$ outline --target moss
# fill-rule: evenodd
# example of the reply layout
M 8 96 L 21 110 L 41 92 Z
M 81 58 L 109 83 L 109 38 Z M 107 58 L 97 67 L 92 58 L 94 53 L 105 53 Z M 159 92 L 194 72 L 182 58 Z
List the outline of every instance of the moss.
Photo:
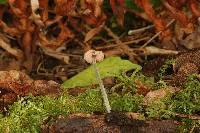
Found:
M 173 66 L 171 65 L 175 63 L 175 60 L 173 59 L 169 59 L 165 61 L 164 65 L 161 65 L 163 66 L 159 69 L 158 74 L 159 79 L 161 79 L 166 75 L 168 75 L 169 71 L 168 72 L 169 68 L 171 70 L 170 68 Z
M 188 114 L 193 114 L 200 111 L 200 83 L 196 76 L 195 75 L 191 75 L 188 79 L 188 80 L 184 86 L 184 89 L 174 96 L 172 103 L 172 105 L 174 109 L 175 112 L 183 113 Z
M 99 89 L 91 89 L 77 96 L 71 96 L 67 94 L 64 94 L 57 98 L 53 98 L 46 96 L 37 96 L 39 97 L 28 96 L 23 98 L 19 98 L 19 100 L 9 107 L 8 113 L 5 117 L 0 113 L 0 132 L 40 132 L 41 126 L 43 122 L 47 120 L 51 122 L 56 117 L 60 115 L 65 115 L 66 116 L 73 113 L 83 113 L 106 112 L 103 104 L 103 100 L 100 93 Z M 185 84 L 184 89 L 177 93 L 168 95 L 164 98 L 153 102 L 146 107 L 142 106 L 143 100 L 143 96 L 137 95 L 134 89 L 132 92 L 128 91 L 126 93 L 122 94 L 113 93 L 109 94 L 109 100 L 113 111 L 128 112 L 138 112 L 146 114 L 150 118 L 168 119 L 175 118 L 173 114 L 179 113 L 190 114 L 194 114 L 200 111 L 200 83 L 198 79 L 194 74 L 188 78 L 188 82 Z M 155 85 L 155 83 L 147 77 L 137 74 L 136 75 L 121 77 L 120 83 L 124 86 L 124 88 L 132 87 L 136 89 L 134 85 L 134 80 L 140 80 L 144 83 L 149 85 Z M 192 120 L 193 126 L 197 122 Z M 186 123 L 187 128 L 192 126 Z
M 179 131 L 182 133 L 194 132 L 195 133 L 199 132 L 200 126 L 200 122 L 198 120 L 194 120 L 186 118 L 183 118 L 181 121 L 183 124 L 179 126 L 178 127 Z
M 103 100 L 101 96 L 101 94 L 99 90 L 97 90 L 91 89 L 93 90 L 89 90 L 82 94 L 76 97 L 77 101 L 78 101 L 76 105 L 76 108 L 77 112 L 83 112 L 87 113 L 98 112 L 104 112 Z
M 142 109 L 142 104 L 141 104 L 143 100 L 143 97 L 138 95 L 131 96 L 133 95 L 127 94 L 122 96 L 115 93 L 116 94 L 112 94 L 110 97 L 110 101 L 112 108 L 113 111 L 128 112 L 137 112 Z
M 23 133 L 30 132 L 39 132 L 40 130 L 40 126 L 43 122 L 45 120 L 49 117 L 57 116 L 61 114 L 65 115 L 69 114 L 71 109 L 73 105 L 69 104 L 68 99 L 69 101 L 69 97 L 63 97 L 63 96 L 57 99 L 55 99 L 48 97 L 39 97 L 27 96 L 29 97 L 21 98 L 11 106 L 9 108 L 9 114 L 5 117 L 1 119 L 0 120 L 0 131 L 8 130 L 11 132 L 25 132 Z
M 9 113 L 8 115 L 4 117 L 1 114 L 0 125 L 0 132 L 4 132 L 8 130 L 11 132 L 24 132 L 22 133 L 30 132 L 32 133 L 40 131 L 42 123 L 46 120 L 50 121 L 56 117 L 60 116 L 58 115 L 66 116 L 72 113 L 78 113 L 78 112 L 82 113 L 105 112 L 104 106 L 103 105 L 103 101 L 99 91 L 97 90 L 91 89 L 93 90 L 89 90 L 84 93 L 79 95 L 79 96 L 74 97 L 67 95 L 63 95 L 57 98 L 53 98 L 45 96 L 39 96 L 37 97 L 29 96 L 22 98 L 19 99 L 19 100 L 9 107 Z M 141 108 L 140 106 L 142 98 L 142 97 L 138 96 L 124 95 L 126 96 L 115 95 L 113 94 L 109 96 L 110 101 L 112 104 L 112 108 L 116 111 L 136 111 Z
M 112 93 L 113 92 L 117 92 L 117 93 L 121 92 L 122 95 L 129 93 L 132 93 L 130 94 L 135 95 L 137 91 L 137 87 L 135 83 L 135 81 L 139 81 L 145 86 L 151 89 L 152 89 L 156 86 L 157 86 L 155 82 L 154 83 L 154 78 L 150 77 L 147 77 L 140 73 L 137 73 L 137 71 L 135 72 L 133 72 L 131 76 L 127 76 L 126 72 L 121 75 L 117 75 L 116 77 L 117 81 L 117 84 L 111 88 Z
M 149 105 L 148 106 L 145 110 L 147 112 L 145 112 L 149 118 L 164 119 L 162 118 L 166 119 L 169 119 L 173 117 L 174 116 L 174 112 L 173 112 L 171 107 L 167 106 L 167 104 L 166 104 L 164 99 L 162 99 L 154 101 Z

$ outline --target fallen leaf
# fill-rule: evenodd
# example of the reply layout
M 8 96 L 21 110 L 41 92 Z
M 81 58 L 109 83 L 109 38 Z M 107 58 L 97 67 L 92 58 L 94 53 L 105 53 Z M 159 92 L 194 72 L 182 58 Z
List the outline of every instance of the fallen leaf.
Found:
M 6 42 L 2 39 L 0 37 L 0 47 L 2 48 L 14 56 L 19 60 L 23 59 L 23 53 L 20 49 L 14 48 L 12 48 L 10 44 Z
M 97 34 L 101 31 L 104 25 L 103 23 L 102 25 L 101 25 L 90 30 L 86 35 L 84 41 L 85 42 L 89 41 L 91 39 Z
M 60 85 L 57 83 L 53 81 L 39 80 L 34 80 L 29 77 L 29 76 L 22 72 L 14 70 L 9 70 L 11 71 L 0 71 L 0 91 L 4 93 L 2 95 L 0 92 L 0 101 L 5 101 L 9 103 L 13 102 L 15 101 L 17 96 L 26 96 L 30 94 L 31 94 L 34 96 L 42 95 L 57 96 L 60 94 Z
M 126 2 L 124 1 L 126 0 L 110 0 L 110 4 L 113 12 L 116 17 L 117 17 L 117 21 L 120 26 L 123 26 L 124 22 L 125 7 Z
M 161 89 L 153 91 L 148 92 L 144 98 L 143 105 L 147 105 L 147 106 L 153 102 L 153 101 L 158 100 L 165 97 L 166 95 L 170 93 L 174 93 L 178 91 L 180 89 L 178 89 L 174 87 L 169 87 L 167 88 Z
M 127 60 L 123 60 L 119 57 L 108 57 L 110 58 L 106 58 L 104 61 L 97 63 L 97 66 L 100 72 L 101 77 L 102 79 L 106 77 L 115 77 L 125 71 L 132 69 L 140 70 L 141 68 L 141 66 L 134 64 Z M 88 86 L 93 84 L 97 84 L 98 83 L 96 79 L 95 73 L 93 67 L 94 66 L 91 66 L 85 70 L 81 72 L 77 75 L 68 80 L 65 81 L 62 85 L 62 87 L 66 89 L 66 88 L 70 88 L 79 87 Z

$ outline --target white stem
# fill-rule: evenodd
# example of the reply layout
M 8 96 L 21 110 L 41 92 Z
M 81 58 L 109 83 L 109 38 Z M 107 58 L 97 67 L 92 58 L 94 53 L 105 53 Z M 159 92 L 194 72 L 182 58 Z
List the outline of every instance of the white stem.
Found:
M 106 109 L 106 110 L 109 114 L 111 111 L 111 106 L 110 106 L 107 94 L 102 81 L 100 75 L 99 71 L 96 64 L 96 60 L 94 58 L 93 63 L 93 64 L 96 76 L 97 80 L 98 80 L 102 95 Z

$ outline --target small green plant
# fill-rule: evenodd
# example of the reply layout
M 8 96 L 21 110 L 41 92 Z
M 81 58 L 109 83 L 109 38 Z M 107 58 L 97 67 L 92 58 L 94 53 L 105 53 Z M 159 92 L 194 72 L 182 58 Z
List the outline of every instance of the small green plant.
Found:
M 190 75 L 192 76 L 189 76 L 188 80 L 185 85 L 183 90 L 176 94 L 172 102 L 172 106 L 173 106 L 175 112 L 183 113 L 188 114 L 194 114 L 196 112 L 200 111 L 200 83 L 196 76 L 194 75 Z
M 83 112 L 87 113 L 100 112 L 104 112 L 105 110 L 103 103 L 103 100 L 101 95 L 100 90 L 93 89 L 91 90 L 87 90 L 85 93 L 81 94 L 76 98 L 77 100 L 78 101 L 76 106 L 77 112 Z
M 128 112 L 137 112 L 142 109 L 142 104 L 141 104 L 143 101 L 143 96 L 135 95 L 134 96 L 130 94 L 120 95 L 115 93 L 110 96 L 111 104 L 113 111 Z
M 8 0 L 0 0 L 0 4 L 5 4 L 7 1 Z
M 146 110 L 146 114 L 147 114 L 149 118 L 158 118 L 163 119 L 161 118 L 167 119 L 172 118 L 174 116 L 174 112 L 173 112 L 171 107 L 166 105 L 164 98 L 163 99 L 159 99 L 154 101 L 149 105 L 148 106 L 145 110 Z
M 173 63 L 174 65 L 175 61 L 174 59 L 169 59 L 167 60 L 166 60 L 164 64 L 159 70 L 158 75 L 159 79 L 161 79 L 166 75 L 168 71 L 167 71 L 172 65 Z
M 131 93 L 133 96 L 136 93 L 137 89 L 136 83 L 134 82 L 138 81 L 142 82 L 142 84 L 149 87 L 149 88 L 153 88 L 156 84 L 154 81 L 154 78 L 150 77 L 147 77 L 137 71 L 134 71 L 131 76 L 127 76 L 127 75 L 124 71 L 121 75 L 117 75 L 116 78 L 117 79 L 119 83 L 114 86 L 111 88 L 112 92 L 118 92 L 117 90 L 121 89 L 122 94 Z
M 60 97 L 57 99 L 51 98 L 46 96 L 44 97 L 39 97 L 27 96 L 29 97 L 21 98 L 11 106 L 9 108 L 9 115 L 0 119 L 0 132 L 2 132 L 9 129 L 10 132 L 24 132 L 22 133 L 31 132 L 39 132 L 40 130 L 40 126 L 44 120 L 51 116 L 51 117 L 61 115 L 65 115 L 69 114 L 70 111 L 71 113 L 71 107 L 74 105 L 69 104 L 68 99 L 69 101 L 69 97 Z
M 200 122 L 198 120 L 194 120 L 187 118 L 183 118 L 181 121 L 183 124 L 179 126 L 178 127 L 179 131 L 182 133 L 195 132 L 195 131 L 194 132 L 195 128 L 199 128 L 198 129 L 196 132 L 199 132 Z

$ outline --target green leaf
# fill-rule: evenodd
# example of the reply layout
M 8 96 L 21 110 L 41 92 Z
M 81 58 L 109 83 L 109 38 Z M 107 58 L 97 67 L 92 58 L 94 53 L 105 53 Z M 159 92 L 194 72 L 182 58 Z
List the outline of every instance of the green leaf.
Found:
M 0 0 L 0 4 L 4 4 L 8 1 L 5 0 Z
M 123 60 L 119 57 L 108 57 L 110 58 L 106 58 L 104 61 L 97 63 L 97 66 L 100 72 L 101 77 L 102 79 L 106 77 L 115 77 L 123 72 L 133 69 L 137 70 L 141 70 L 141 66 L 136 64 L 134 64 L 127 60 Z M 97 84 L 99 82 L 97 82 L 93 66 L 91 65 L 90 67 L 83 71 L 79 73 L 79 74 L 64 82 L 62 85 L 63 88 L 70 88 L 79 87 L 88 86 L 93 84 Z

